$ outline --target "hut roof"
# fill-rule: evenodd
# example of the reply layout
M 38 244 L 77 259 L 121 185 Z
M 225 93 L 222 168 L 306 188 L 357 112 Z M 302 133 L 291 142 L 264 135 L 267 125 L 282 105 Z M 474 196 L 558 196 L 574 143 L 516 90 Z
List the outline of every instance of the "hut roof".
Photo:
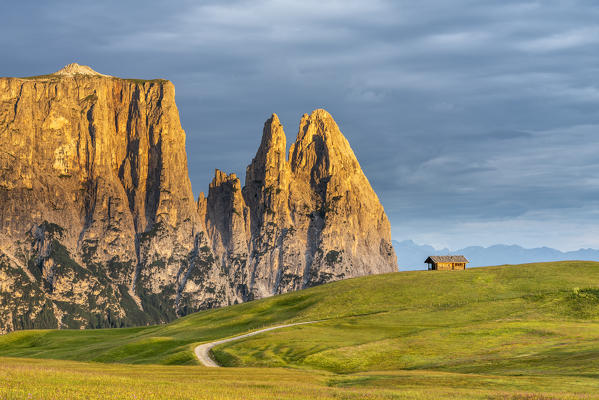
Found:
M 425 261 L 425 263 L 433 262 L 436 263 L 445 263 L 449 262 L 458 263 L 468 263 L 469 261 L 462 255 L 449 255 L 445 256 L 429 256 Z

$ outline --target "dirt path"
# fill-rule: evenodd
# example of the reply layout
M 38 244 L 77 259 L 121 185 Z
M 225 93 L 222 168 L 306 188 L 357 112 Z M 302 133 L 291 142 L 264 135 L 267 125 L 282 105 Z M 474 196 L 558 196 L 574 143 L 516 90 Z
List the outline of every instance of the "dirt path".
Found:
M 202 365 L 209 367 L 220 367 L 210 356 L 210 351 L 214 346 L 252 336 L 265 332 L 278 329 L 300 325 L 315 323 L 321 321 L 310 321 L 306 322 L 302 322 L 283 325 L 276 326 L 263 329 L 249 333 L 217 341 L 202 344 L 197 346 L 194 350 L 195 354 Z

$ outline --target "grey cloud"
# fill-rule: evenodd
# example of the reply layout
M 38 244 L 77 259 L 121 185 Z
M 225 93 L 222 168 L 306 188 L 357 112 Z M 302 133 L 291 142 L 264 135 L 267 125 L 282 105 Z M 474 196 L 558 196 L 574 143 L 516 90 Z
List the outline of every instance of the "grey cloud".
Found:
M 572 246 L 578 241 L 594 245 L 588 233 L 596 231 L 599 215 L 590 211 L 599 193 L 596 155 L 599 145 L 599 95 L 597 39 L 599 8 L 592 0 L 502 1 L 498 0 L 412 1 L 241 1 L 121 2 L 55 2 L 51 5 L 12 4 L 3 6 L 4 23 L 0 30 L 0 44 L 8 56 L 0 60 L 3 75 L 34 75 L 53 71 L 72 60 L 90 64 L 100 72 L 129 77 L 172 79 L 177 89 L 177 101 L 187 136 L 190 173 L 195 193 L 205 190 L 216 167 L 243 175 L 259 144 L 263 121 L 273 112 L 280 114 L 290 143 L 296 136 L 300 115 L 320 106 L 328 109 L 337 120 L 391 218 L 395 239 L 428 237 L 441 245 L 445 237 L 457 242 L 453 247 L 463 247 L 492 239 L 489 229 L 492 225 L 498 242 L 508 237 L 526 246 Z M 547 229 L 552 225 L 569 239 L 538 235 L 525 226 Z M 436 236 L 428 236 L 432 225 L 437 227 Z

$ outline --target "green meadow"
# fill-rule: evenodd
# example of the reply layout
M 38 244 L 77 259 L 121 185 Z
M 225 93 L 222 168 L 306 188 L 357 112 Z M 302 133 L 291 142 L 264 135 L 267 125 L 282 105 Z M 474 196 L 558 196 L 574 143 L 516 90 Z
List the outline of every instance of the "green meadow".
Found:
M 429 271 L 403 272 L 352 279 L 234 306 L 196 313 L 166 325 L 134 328 L 78 331 L 64 330 L 19 331 L 0 337 L 0 399 L 41 398 L 222 398 L 285 398 L 496 399 L 576 399 L 599 398 L 599 263 L 574 261 L 467 269 L 463 271 Z M 192 350 L 198 344 L 278 324 L 316 320 L 320 322 L 271 331 L 213 348 L 213 357 L 226 368 L 210 369 L 198 365 Z

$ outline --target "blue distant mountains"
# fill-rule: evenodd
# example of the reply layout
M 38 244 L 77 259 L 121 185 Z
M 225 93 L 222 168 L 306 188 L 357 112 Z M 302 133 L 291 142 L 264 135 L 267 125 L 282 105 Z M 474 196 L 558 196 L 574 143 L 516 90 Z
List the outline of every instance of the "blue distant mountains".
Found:
M 393 241 L 393 245 L 398 254 L 398 264 L 399 270 L 414 270 L 427 269 L 424 260 L 431 255 L 452 255 L 459 254 L 463 255 L 470 261 L 468 267 L 510 264 L 572 260 L 580 260 L 599 261 L 599 249 L 582 249 L 575 251 L 563 252 L 559 250 L 547 247 L 527 249 L 517 245 L 494 245 L 489 247 L 473 246 L 453 251 L 446 249 L 436 249 L 429 245 L 419 245 L 410 240 L 399 241 Z

